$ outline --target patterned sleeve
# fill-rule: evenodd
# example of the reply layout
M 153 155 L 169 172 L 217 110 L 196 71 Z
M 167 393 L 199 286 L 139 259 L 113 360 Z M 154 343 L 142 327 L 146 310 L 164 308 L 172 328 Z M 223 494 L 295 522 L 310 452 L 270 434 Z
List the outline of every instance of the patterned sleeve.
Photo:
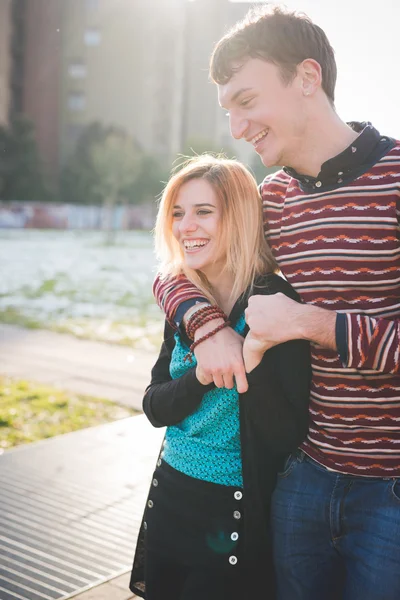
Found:
M 375 318 L 364 315 L 346 313 L 341 316 L 346 338 L 345 351 L 340 352 L 340 346 L 338 342 L 340 355 L 344 366 L 348 368 L 365 369 L 371 369 L 382 373 L 395 374 L 400 373 L 399 355 L 400 351 L 400 321 Z
M 177 310 L 182 303 L 192 300 L 194 305 L 196 301 L 209 302 L 196 287 L 184 276 L 180 276 L 166 280 L 163 280 L 157 275 L 153 285 L 153 293 L 157 303 L 164 312 L 168 321 L 172 327 L 178 326 L 174 321 Z

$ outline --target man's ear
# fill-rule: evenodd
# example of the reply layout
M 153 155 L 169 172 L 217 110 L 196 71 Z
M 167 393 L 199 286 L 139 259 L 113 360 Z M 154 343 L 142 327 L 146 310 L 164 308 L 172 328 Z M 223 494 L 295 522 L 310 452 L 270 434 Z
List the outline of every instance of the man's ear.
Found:
M 312 59 L 307 59 L 300 63 L 297 67 L 297 73 L 300 78 L 302 87 L 303 95 L 308 96 L 312 95 L 321 87 L 322 83 L 322 70 L 320 64 L 316 60 Z

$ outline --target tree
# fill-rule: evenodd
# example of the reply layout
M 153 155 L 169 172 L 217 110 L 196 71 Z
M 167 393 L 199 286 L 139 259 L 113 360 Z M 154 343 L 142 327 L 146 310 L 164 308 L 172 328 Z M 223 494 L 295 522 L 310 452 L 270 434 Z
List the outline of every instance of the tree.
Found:
M 108 232 L 108 241 L 112 242 L 114 235 L 113 220 L 113 209 L 119 200 L 127 205 L 127 197 L 130 189 L 136 180 L 141 169 L 142 156 L 132 139 L 124 132 L 113 131 L 102 141 L 93 144 L 91 151 L 91 160 L 96 180 L 95 190 L 101 199 L 106 211 L 106 221 L 105 225 Z
M 93 149 L 105 143 L 109 136 L 115 136 L 119 138 L 130 139 L 131 153 L 135 150 L 139 159 L 135 169 L 135 177 L 132 177 L 123 193 L 123 202 L 131 204 L 141 204 L 153 199 L 159 195 L 168 176 L 167 172 L 155 157 L 145 154 L 137 143 L 122 130 L 112 126 L 105 126 L 95 121 L 83 131 L 78 141 L 75 152 L 71 155 L 63 170 L 61 178 L 61 197 L 64 202 L 72 202 L 82 204 L 95 204 L 99 205 L 103 203 L 103 193 L 99 185 L 97 169 L 93 161 Z
M 169 170 L 162 165 L 154 156 L 148 155 L 142 155 L 141 168 L 136 179 L 127 191 L 127 197 L 130 203 L 140 204 L 150 201 L 154 201 L 154 199 L 159 197 L 165 185 L 169 178 Z
M 66 203 L 89 204 L 101 204 L 101 198 L 97 188 L 96 174 L 92 162 L 92 148 L 95 144 L 100 143 L 114 130 L 110 127 L 106 127 L 96 121 L 87 126 L 82 133 L 78 141 L 74 152 L 70 157 L 63 169 L 60 180 L 60 191 L 61 199 Z
M 51 199 L 51 195 L 46 184 L 43 167 L 36 142 L 33 124 L 24 116 L 19 115 L 13 118 L 9 126 L 0 126 L 0 199 L 5 200 L 36 201 L 45 201 Z

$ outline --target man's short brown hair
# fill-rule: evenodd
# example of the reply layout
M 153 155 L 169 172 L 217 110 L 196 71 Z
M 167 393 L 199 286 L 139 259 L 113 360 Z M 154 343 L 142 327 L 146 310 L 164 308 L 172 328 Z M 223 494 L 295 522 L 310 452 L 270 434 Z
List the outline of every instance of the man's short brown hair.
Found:
M 210 70 L 211 77 L 215 83 L 222 85 L 226 84 L 238 68 L 237 64 L 248 58 L 258 58 L 273 63 L 279 67 L 283 79 L 287 84 L 294 78 L 298 64 L 307 59 L 313 59 L 320 64 L 322 71 L 322 88 L 333 105 L 334 99 L 334 92 L 337 74 L 334 52 L 323 30 L 315 24 L 304 14 L 285 10 L 280 7 L 268 5 L 251 9 L 243 20 L 237 23 L 217 44 L 211 57 Z

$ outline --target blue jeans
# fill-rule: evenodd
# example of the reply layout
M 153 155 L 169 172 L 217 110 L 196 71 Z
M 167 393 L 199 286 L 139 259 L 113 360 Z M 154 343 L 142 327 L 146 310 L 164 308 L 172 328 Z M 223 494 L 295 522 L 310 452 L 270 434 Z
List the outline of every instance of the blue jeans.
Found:
M 286 463 L 284 470 L 279 476 L 272 500 L 272 522 L 275 566 L 277 574 L 278 600 L 400 600 L 400 479 L 388 479 L 356 477 L 329 471 L 298 450 Z

